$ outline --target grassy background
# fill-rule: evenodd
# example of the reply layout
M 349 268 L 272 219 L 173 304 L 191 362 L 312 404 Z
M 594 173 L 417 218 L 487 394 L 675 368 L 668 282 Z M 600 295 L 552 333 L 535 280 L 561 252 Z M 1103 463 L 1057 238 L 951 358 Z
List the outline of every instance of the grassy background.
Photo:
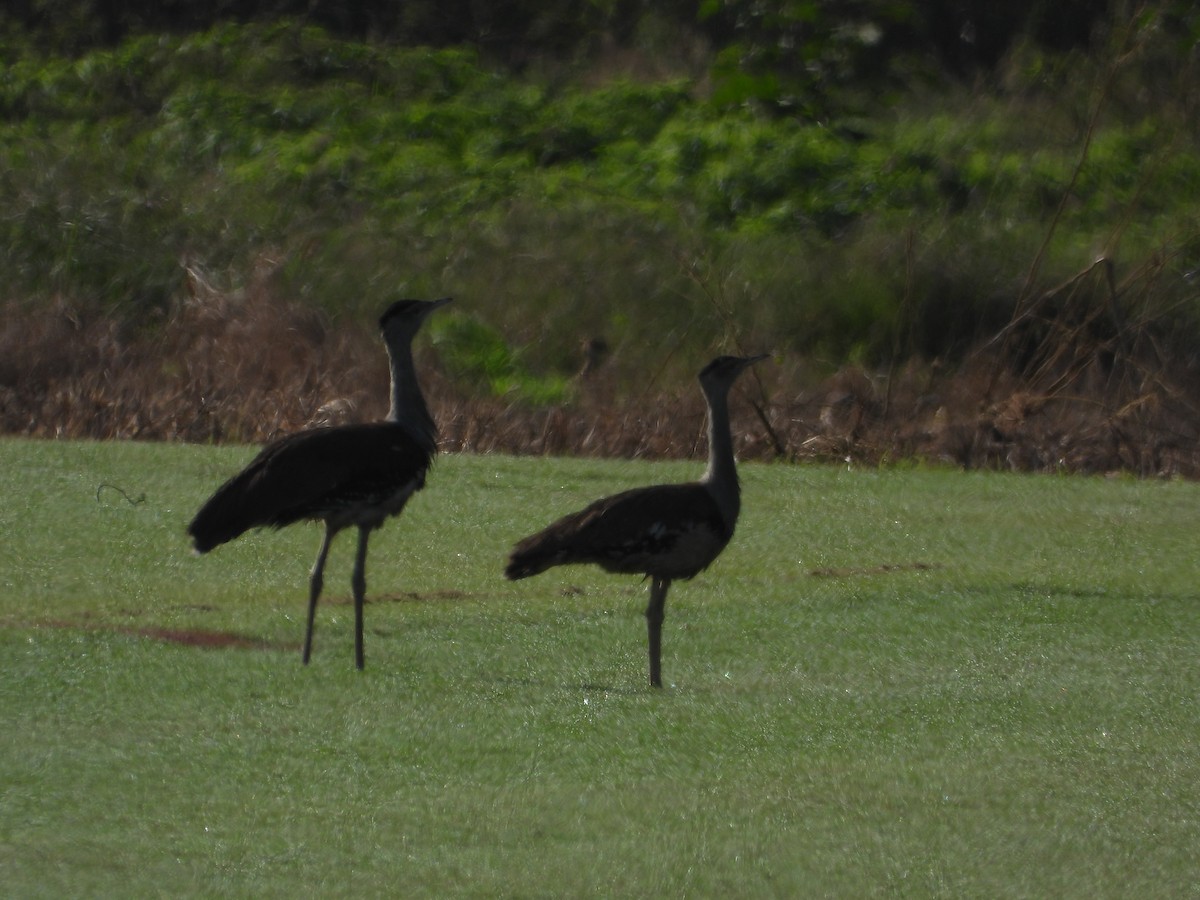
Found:
M 12 896 L 209 894 L 509 895 L 1191 896 L 1200 888 L 1200 753 L 1197 749 L 1200 641 L 1193 546 L 1200 510 L 1195 483 L 967 474 L 938 470 L 744 465 L 745 513 L 732 546 L 707 574 L 672 591 L 665 631 L 663 692 L 645 685 L 644 585 L 578 568 L 511 585 L 499 575 L 506 549 L 518 537 L 589 498 L 637 483 L 693 477 L 697 465 L 447 456 L 404 517 L 376 534 L 368 569 L 367 671 L 352 670 L 351 540 L 334 545 L 312 666 L 299 665 L 306 576 L 319 536 L 314 528 L 254 535 L 200 559 L 189 556 L 182 529 L 207 492 L 252 453 L 248 448 L 0 441 L 0 672 L 0 868 Z M 242 645 L 207 650 L 146 635 L 188 628 L 242 638 Z

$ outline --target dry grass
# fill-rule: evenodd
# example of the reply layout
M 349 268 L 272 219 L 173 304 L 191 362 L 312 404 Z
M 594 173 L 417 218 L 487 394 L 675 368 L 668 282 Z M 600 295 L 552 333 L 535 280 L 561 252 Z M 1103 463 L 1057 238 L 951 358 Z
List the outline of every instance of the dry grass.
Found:
M 780 458 L 872 462 L 916 458 L 975 468 L 1091 472 L 1129 471 L 1141 476 L 1200 475 L 1200 412 L 1193 403 L 1200 375 L 1182 352 L 1172 354 L 1160 321 L 1117 322 L 1112 313 L 1118 289 L 1095 267 L 1034 302 L 1006 329 L 954 368 L 916 361 L 879 376 L 852 366 L 816 383 L 805 383 L 800 361 L 782 359 L 758 368 L 738 385 L 733 406 L 736 442 L 742 459 Z M 278 298 L 266 270 L 257 281 L 237 292 L 216 291 L 197 273 L 190 273 L 188 294 L 162 323 L 135 331 L 109 318 L 84 315 L 63 301 L 48 311 L 10 307 L 0 331 L 0 432 L 30 436 L 204 442 L 260 442 L 314 424 L 373 419 L 386 409 L 388 370 L 379 340 L 367 324 L 335 326 L 322 313 Z M 620 396 L 603 369 L 578 382 L 572 403 L 544 408 L 473 393 L 444 377 L 431 350 L 418 349 L 425 390 L 448 451 L 691 459 L 705 453 L 703 403 L 695 383 L 640 396 Z

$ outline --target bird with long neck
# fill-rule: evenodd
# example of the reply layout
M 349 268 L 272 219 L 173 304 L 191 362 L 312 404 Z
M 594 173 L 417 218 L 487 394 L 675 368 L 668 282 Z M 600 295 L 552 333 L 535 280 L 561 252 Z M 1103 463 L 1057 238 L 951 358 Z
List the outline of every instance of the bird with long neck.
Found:
M 291 434 L 269 444 L 240 472 L 216 490 L 187 527 L 197 553 L 203 554 L 257 526 L 280 528 L 301 520 L 316 520 L 324 523 L 324 533 L 311 575 L 303 660 L 306 665 L 311 657 L 316 606 L 322 590 L 325 563 L 334 536 L 346 526 L 358 527 L 358 544 L 351 582 L 355 611 L 355 659 L 357 668 L 364 668 L 363 611 L 365 600 L 365 566 L 370 533 L 392 516 L 399 515 L 411 496 L 423 487 L 436 450 L 436 428 L 417 382 L 411 344 L 427 315 L 450 302 L 450 297 L 435 301 L 401 300 L 390 305 L 381 316 L 380 327 L 389 356 L 391 375 L 391 403 L 387 418 L 382 422 L 316 428 Z
M 512 580 L 532 576 L 556 566 L 571 564 L 596 564 L 608 572 L 642 574 L 651 579 L 646 615 L 649 650 L 649 676 L 652 687 L 661 687 L 661 634 L 667 593 L 673 580 L 691 578 L 709 566 L 731 540 L 740 510 L 740 494 L 728 410 L 728 392 L 739 375 L 751 365 L 767 357 L 762 355 L 747 357 L 721 356 L 711 361 L 698 375 L 708 408 L 709 457 L 706 471 L 698 482 L 637 488 L 598 500 L 580 511 L 567 515 L 515 545 L 504 573 Z

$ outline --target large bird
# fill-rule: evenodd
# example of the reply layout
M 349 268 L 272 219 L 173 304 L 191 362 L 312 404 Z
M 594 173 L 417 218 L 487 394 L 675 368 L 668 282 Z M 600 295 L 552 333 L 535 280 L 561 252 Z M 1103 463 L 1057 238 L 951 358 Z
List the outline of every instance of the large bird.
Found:
M 379 319 L 391 366 L 391 410 L 383 422 L 316 428 L 288 435 L 267 445 L 248 466 L 220 487 L 199 511 L 188 527 L 196 552 L 202 554 L 258 526 L 280 528 L 305 519 L 324 522 L 324 534 L 311 575 L 303 660 L 307 665 L 311 655 L 316 605 L 322 589 L 324 568 L 332 540 L 340 530 L 350 526 L 358 527 L 357 553 L 352 578 L 355 618 L 355 657 L 357 669 L 364 668 L 363 627 L 366 558 L 370 534 L 388 518 L 399 514 L 413 493 L 421 489 L 436 451 L 436 428 L 416 380 L 411 345 L 423 321 L 433 311 L 450 302 L 450 297 L 434 301 L 400 300 L 390 305 Z
M 709 457 L 707 470 L 698 482 L 638 488 L 607 497 L 562 518 L 541 531 L 520 541 L 513 549 L 504 574 L 512 580 L 536 575 L 554 566 L 592 562 L 608 572 L 641 574 L 651 579 L 647 617 L 650 685 L 661 688 L 661 633 L 667 592 L 674 579 L 690 579 L 708 566 L 731 540 L 740 510 L 740 493 L 728 414 L 728 393 L 733 383 L 745 369 L 766 355 L 746 357 L 722 356 L 711 361 L 698 375 L 708 406 Z

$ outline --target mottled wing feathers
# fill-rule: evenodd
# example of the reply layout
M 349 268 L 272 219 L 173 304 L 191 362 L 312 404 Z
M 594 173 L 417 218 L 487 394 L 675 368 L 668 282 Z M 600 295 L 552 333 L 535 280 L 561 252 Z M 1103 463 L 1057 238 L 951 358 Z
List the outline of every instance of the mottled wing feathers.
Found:
M 513 550 L 505 574 L 510 578 L 522 578 L 540 573 L 553 566 L 576 563 L 594 563 L 609 571 L 647 574 L 668 578 L 688 578 L 703 570 L 730 540 L 734 524 L 725 522 L 715 501 L 703 484 L 691 483 L 640 488 L 604 498 L 577 512 L 565 516 L 538 533 L 519 542 Z
M 206 552 L 254 527 L 268 526 L 281 527 L 305 518 L 323 519 L 356 505 L 377 503 L 409 485 L 419 490 L 432 458 L 400 425 L 387 422 L 310 430 L 293 434 L 267 445 L 247 467 L 219 488 L 198 512 L 188 529 L 199 552 Z

